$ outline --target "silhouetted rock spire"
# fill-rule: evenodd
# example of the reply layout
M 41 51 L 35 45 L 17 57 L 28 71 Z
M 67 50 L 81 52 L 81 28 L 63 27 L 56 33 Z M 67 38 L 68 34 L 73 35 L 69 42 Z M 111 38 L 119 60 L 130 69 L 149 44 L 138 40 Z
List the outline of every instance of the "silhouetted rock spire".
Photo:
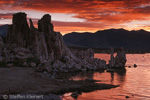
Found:
M 35 28 L 31 19 L 29 19 L 30 25 L 30 29 L 35 29 Z
M 30 36 L 30 32 L 29 27 L 27 21 L 26 15 L 27 14 L 23 13 L 19 12 L 21 13 L 17 13 L 13 15 L 13 24 L 9 27 L 8 34 L 8 38 L 7 36 L 8 40 L 6 40 L 10 43 L 8 44 L 15 44 L 16 46 L 23 47 L 27 47 L 29 45 L 30 39 L 29 41 Z
M 121 67 L 125 67 L 126 61 L 127 61 L 126 56 L 126 54 L 123 48 L 120 48 L 118 52 L 117 53 L 116 57 L 114 57 L 114 50 L 115 49 L 111 48 L 111 59 L 109 61 L 109 65 L 110 69 L 112 67 L 119 67 L 117 68 Z
M 66 54 L 66 47 L 63 41 L 62 35 L 58 32 L 54 32 L 53 28 L 53 24 L 51 22 L 51 16 L 49 14 L 45 14 L 38 22 L 38 30 L 40 33 L 41 31 L 43 35 L 44 33 L 45 40 L 47 47 L 48 51 L 48 55 L 49 54 L 55 53 L 53 54 L 55 59 L 56 57 L 57 59 L 62 57 L 62 56 Z
M 49 14 L 45 14 L 38 22 L 38 29 L 40 32 L 49 33 L 53 32 L 54 30 L 53 31 L 53 26 L 51 22 L 51 16 Z

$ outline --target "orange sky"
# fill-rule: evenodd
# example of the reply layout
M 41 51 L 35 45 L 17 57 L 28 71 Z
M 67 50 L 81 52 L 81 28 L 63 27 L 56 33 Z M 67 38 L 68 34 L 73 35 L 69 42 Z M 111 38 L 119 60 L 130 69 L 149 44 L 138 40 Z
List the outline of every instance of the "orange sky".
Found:
M 98 30 L 100 30 L 112 28 L 122 28 L 130 30 L 146 29 L 144 30 L 150 31 L 150 0 L 0 0 L 0 25 L 7 24 L 11 24 L 11 22 L 12 14 L 18 12 L 26 12 L 30 18 L 34 19 L 36 23 L 36 21 L 44 15 L 42 14 L 48 13 L 52 15 L 52 21 L 55 27 L 55 31 L 59 31 L 63 34 L 68 33 L 74 31 L 82 32 L 87 31 L 94 32 Z

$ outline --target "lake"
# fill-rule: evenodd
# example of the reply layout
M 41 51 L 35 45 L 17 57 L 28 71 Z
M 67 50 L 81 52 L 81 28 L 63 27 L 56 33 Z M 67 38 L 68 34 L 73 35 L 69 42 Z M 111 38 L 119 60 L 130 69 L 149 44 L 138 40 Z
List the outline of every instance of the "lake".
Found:
M 79 80 L 81 79 L 83 80 L 87 78 L 92 78 L 96 80 L 100 80 L 102 81 L 98 83 L 103 83 L 116 85 L 120 85 L 120 87 L 110 89 L 106 90 L 100 90 L 92 92 L 86 93 L 81 93 L 83 94 L 78 97 L 78 100 L 126 100 L 125 96 L 129 96 L 128 100 L 150 100 L 150 54 L 127 54 L 126 57 L 127 57 L 127 61 L 126 66 L 131 66 L 131 68 L 126 67 L 126 69 L 124 70 L 116 70 L 116 72 L 112 73 L 111 73 L 104 71 L 96 72 L 80 73 L 75 76 L 71 77 L 75 80 Z M 110 54 L 95 54 L 95 57 L 103 59 L 107 61 L 110 59 Z M 62 99 L 65 100 L 75 100 L 69 95 L 72 93 L 66 93 Z M 134 68 L 133 65 L 136 64 L 137 64 L 138 67 Z

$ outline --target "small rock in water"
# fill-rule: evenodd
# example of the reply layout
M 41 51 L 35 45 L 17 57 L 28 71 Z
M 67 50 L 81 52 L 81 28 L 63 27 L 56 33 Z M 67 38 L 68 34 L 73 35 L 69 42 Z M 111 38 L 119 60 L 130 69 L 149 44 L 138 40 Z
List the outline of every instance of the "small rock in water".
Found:
M 135 65 L 134 63 L 134 67 L 137 67 L 136 63 Z
M 131 68 L 131 66 L 128 66 L 128 68 Z
M 128 96 L 125 97 L 126 99 L 131 97 Z

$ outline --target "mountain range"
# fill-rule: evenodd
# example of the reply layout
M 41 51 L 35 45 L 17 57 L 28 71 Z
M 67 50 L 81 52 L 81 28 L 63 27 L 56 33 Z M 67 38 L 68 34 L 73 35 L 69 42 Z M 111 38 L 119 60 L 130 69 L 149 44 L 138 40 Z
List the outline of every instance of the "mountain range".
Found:
M 135 50 L 150 50 L 150 32 L 144 30 L 140 30 L 134 31 L 136 30 L 130 31 L 123 29 L 108 29 L 106 30 L 101 30 L 94 33 L 87 32 L 81 33 L 75 32 L 69 33 L 63 36 L 63 39 L 66 45 L 70 47 L 75 47 L 92 48 L 118 48 L 122 47 L 126 49 Z M 3 25 L 1 26 L 0 27 L 0 36 L 5 37 L 7 36 L 8 29 L 8 25 Z
M 122 47 L 126 49 L 137 50 L 150 50 L 150 32 L 143 30 L 142 30 L 134 31 L 136 30 L 130 31 L 123 29 L 107 29 L 109 30 L 104 30 L 98 31 L 94 33 L 87 32 L 81 33 L 75 32 L 69 33 L 63 36 L 63 38 L 65 42 L 66 45 L 72 47 L 77 47 L 94 48 L 109 48 L 113 47 L 114 48 L 118 48 Z

